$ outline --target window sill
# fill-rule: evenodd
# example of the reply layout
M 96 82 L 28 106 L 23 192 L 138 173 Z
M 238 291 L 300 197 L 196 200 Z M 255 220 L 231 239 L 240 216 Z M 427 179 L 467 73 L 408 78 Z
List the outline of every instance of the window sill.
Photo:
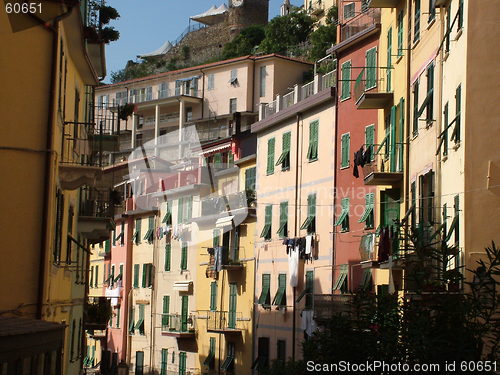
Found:
M 339 232 L 342 233 L 348 233 L 349 231 L 349 229 L 343 229 Z
M 340 102 L 343 102 L 348 100 L 352 97 L 348 96 L 350 97 L 346 97 L 344 98 L 340 97 Z
M 281 171 L 283 172 L 290 171 L 290 170 L 289 166 L 288 168 L 282 168 Z
M 318 161 L 318 158 L 313 158 L 315 159 L 308 159 L 308 162 L 311 163 Z
M 341 165 L 340 170 L 349 169 L 350 167 L 350 165 L 346 166 L 342 166 Z

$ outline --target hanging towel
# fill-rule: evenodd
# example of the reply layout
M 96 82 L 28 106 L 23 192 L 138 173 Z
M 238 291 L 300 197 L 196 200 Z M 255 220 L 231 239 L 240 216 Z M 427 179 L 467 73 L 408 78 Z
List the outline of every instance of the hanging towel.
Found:
M 297 287 L 298 283 L 298 276 L 299 254 L 299 246 L 295 246 L 295 248 L 291 249 L 290 252 L 288 260 L 289 266 L 290 281 L 289 284 L 292 287 Z
M 312 310 L 303 310 L 301 314 L 302 314 L 301 319 L 301 327 L 305 333 L 309 336 L 312 336 L 312 334 L 316 329 L 316 324 L 313 318 L 314 311 Z
M 310 255 L 312 251 L 313 237 L 312 235 L 307 235 L 306 238 L 305 254 L 308 255 Z

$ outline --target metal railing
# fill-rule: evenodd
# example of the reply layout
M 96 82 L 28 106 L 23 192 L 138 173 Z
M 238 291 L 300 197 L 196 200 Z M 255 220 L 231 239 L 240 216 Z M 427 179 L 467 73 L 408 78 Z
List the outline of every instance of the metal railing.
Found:
M 196 320 L 194 315 L 190 314 L 183 316 L 180 314 L 162 314 L 162 332 L 185 333 L 194 333 L 196 330 Z
M 242 312 L 222 311 L 207 311 L 206 313 L 208 317 L 207 322 L 207 330 L 225 331 L 226 330 L 241 330 L 245 329 L 243 322 L 242 316 Z
M 351 19 L 341 26 L 341 42 L 355 35 L 371 26 L 372 26 L 381 22 L 381 12 L 380 8 L 373 8 L 361 13 L 360 13 Z
M 336 82 L 336 71 L 334 70 L 330 72 L 329 72 L 324 75 L 323 76 L 321 80 L 321 88 L 322 90 L 326 89 L 330 87 L 334 87 Z
M 300 95 L 301 100 L 305 99 L 314 94 L 314 81 L 312 81 L 304 85 L 300 88 L 301 96 Z
M 369 175 L 375 172 L 386 173 L 400 173 L 403 171 L 404 161 L 404 144 L 391 141 L 390 136 L 387 136 L 381 145 L 377 144 L 373 145 L 370 152 L 371 156 L 370 161 L 362 167 L 365 179 Z
M 354 88 L 354 98 L 357 103 L 363 94 L 368 91 L 372 92 L 387 93 L 391 92 L 394 78 L 392 76 L 393 67 L 386 67 L 375 66 L 371 67 L 365 67 L 361 69 L 355 81 Z
M 202 199 L 201 204 L 201 215 L 204 216 L 217 215 L 227 211 L 228 209 L 235 210 L 240 208 L 244 208 L 248 207 L 248 201 L 247 197 L 246 192 L 239 192 L 225 196 L 209 197 L 211 198 Z
M 179 44 L 189 33 L 202 29 L 207 27 L 207 25 L 199 23 L 195 24 L 193 24 L 186 27 L 183 31 L 172 43 L 173 47 Z
M 292 91 L 287 94 L 285 94 L 282 98 L 282 104 L 281 109 L 285 109 L 289 107 L 294 104 L 295 94 L 295 93 L 296 92 Z
M 111 192 L 108 190 L 103 190 L 87 187 L 83 187 L 80 191 L 79 215 L 84 217 L 103 218 L 113 218 L 114 212 L 114 205 L 112 201 Z
M 326 320 L 337 314 L 348 314 L 352 312 L 352 304 L 353 296 L 348 294 L 314 294 L 314 315 L 316 320 Z
M 277 112 L 276 100 L 275 100 L 270 103 L 267 104 L 264 108 L 264 118 L 267 117 Z

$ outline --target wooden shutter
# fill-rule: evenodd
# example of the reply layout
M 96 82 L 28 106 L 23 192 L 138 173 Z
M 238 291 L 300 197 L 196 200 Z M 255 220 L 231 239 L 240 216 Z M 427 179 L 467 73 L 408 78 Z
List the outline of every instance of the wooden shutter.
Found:
M 144 357 L 144 352 L 142 351 L 136 351 L 136 360 L 135 371 L 135 375 L 143 375 Z
M 188 249 L 187 243 L 183 242 L 182 244 L 181 255 L 181 270 L 185 270 L 187 269 L 187 265 Z
M 165 255 L 164 270 L 166 271 L 170 271 L 171 269 L 171 243 L 167 243 L 165 246 Z
M 214 229 L 213 232 L 213 246 L 214 248 L 220 246 L 220 230 L 218 229 Z
M 395 135 L 396 129 L 396 106 L 392 106 L 391 108 L 390 119 L 390 140 L 389 138 L 390 146 L 390 170 L 391 172 L 395 172 L 396 168 L 396 139 Z
M 342 135 L 341 140 L 341 167 L 347 167 L 349 166 L 350 140 L 350 135 L 347 133 Z
M 230 283 L 230 287 L 229 306 L 228 327 L 231 328 L 236 328 L 236 318 L 237 296 L 237 284 L 235 283 Z
M 392 90 L 391 80 L 392 76 L 392 28 L 389 28 L 387 36 L 387 62 L 386 77 L 387 81 L 386 86 L 386 91 L 389 92 Z
M 460 140 L 461 110 L 461 85 L 459 85 L 456 90 L 456 96 L 455 94 L 456 104 L 456 113 L 455 128 L 454 133 L 455 135 L 454 140 L 457 144 Z M 460 5 L 463 6 L 463 4 Z
M 181 303 L 181 332 L 185 332 L 187 331 L 188 311 L 188 296 L 182 296 Z
M 134 264 L 134 282 L 133 284 L 134 288 L 138 288 L 139 286 L 139 281 L 140 265 L 138 264 Z
M 213 281 L 215 282 L 211 282 L 210 304 L 210 310 L 212 311 L 216 311 L 217 303 L 216 299 L 217 297 L 217 282 Z
M 273 174 L 274 172 L 274 162 L 275 142 L 275 138 L 272 138 L 268 140 L 267 159 L 267 174 Z
M 143 264 L 142 271 L 142 286 L 144 289 L 147 285 L 147 275 L 148 273 L 147 264 Z
M 178 220 L 178 224 L 181 224 L 183 221 L 183 206 L 184 206 L 183 202 L 183 198 L 182 197 L 178 199 Z
M 169 324 L 169 318 L 168 313 L 169 315 L 170 300 L 170 296 L 164 296 L 163 299 L 163 306 L 162 325 L 164 326 L 168 326 Z
M 398 15 L 398 27 L 397 31 L 398 35 L 398 49 L 397 54 L 398 56 L 402 56 L 403 52 L 403 41 L 404 33 L 403 35 L 404 19 L 403 10 L 401 10 Z

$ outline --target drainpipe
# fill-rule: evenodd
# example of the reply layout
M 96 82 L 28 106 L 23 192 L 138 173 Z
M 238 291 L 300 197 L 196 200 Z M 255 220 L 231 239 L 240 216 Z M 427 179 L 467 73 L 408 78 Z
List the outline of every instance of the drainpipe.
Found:
M 336 59 L 336 87 L 334 91 L 335 96 L 334 99 L 335 110 L 334 131 L 334 140 L 337 145 L 338 133 L 338 106 L 339 102 L 338 97 L 338 85 L 340 81 L 340 74 L 338 64 L 338 59 Z M 333 209 L 332 216 L 333 224 L 335 224 L 335 213 L 337 198 L 337 192 L 336 188 L 337 180 L 337 151 L 338 150 L 334 149 L 333 162 L 334 162 L 333 191 Z M 334 274 L 336 263 L 336 248 L 335 244 L 336 236 L 335 228 L 334 226 L 332 236 L 332 247 L 333 251 L 332 258 L 332 263 L 331 286 L 330 293 L 334 294 L 333 293 L 334 281 Z
M 52 25 L 48 25 L 45 21 L 34 15 L 29 15 L 42 25 L 48 32 L 52 32 L 52 45 L 51 66 L 48 111 L 47 122 L 46 145 L 47 152 L 45 160 L 45 177 L 43 194 L 44 198 L 43 202 L 42 215 L 41 252 L 39 267 L 38 298 L 36 317 L 42 320 L 43 312 L 45 278 L 47 270 L 45 266 L 50 255 L 50 247 L 48 243 L 49 223 L 49 211 L 51 199 L 51 178 L 54 172 L 52 164 L 52 155 L 55 151 L 53 149 L 53 123 L 56 117 L 56 111 L 54 107 L 56 94 L 57 58 L 59 31 L 59 21 L 70 15 L 74 7 L 69 7 L 67 11 L 55 18 Z
M 156 314 L 156 310 L 157 302 L 156 304 L 157 292 L 157 288 L 156 288 L 158 277 L 153 276 L 158 274 L 157 269 L 159 241 L 154 234 L 153 251 L 153 274 L 152 272 L 153 279 L 151 295 L 150 321 L 151 322 L 150 331 L 150 372 L 154 373 L 154 358 L 155 340 Z M 158 211 L 158 218 L 155 220 L 159 220 L 159 215 L 160 211 Z
M 442 124 L 442 119 L 443 113 L 441 109 L 443 108 L 443 82 L 444 76 L 443 72 L 444 58 L 444 49 L 440 47 L 439 52 L 439 82 L 440 82 L 438 95 L 438 110 L 435 124 L 435 130 L 440 134 L 441 127 L 437 128 L 437 124 Z M 441 173 L 442 169 L 441 158 L 441 151 L 436 157 L 436 172 L 434 180 L 435 192 L 435 206 L 440 207 L 443 205 L 441 203 L 442 201 L 441 195 L 442 191 L 442 180 Z M 443 18 L 444 20 L 444 12 L 440 11 L 439 13 L 440 21 L 440 40 L 444 40 L 443 37 L 445 32 Z M 439 216 L 439 210 L 434 209 L 434 213 L 436 218 Z M 437 182 L 439 177 L 439 184 Z M 443 220 L 447 220 L 444 217 Z M 436 138 L 436 143 L 438 139 Z
M 300 122 L 302 118 L 302 114 L 300 112 L 296 114 L 296 156 L 295 179 L 295 204 L 294 227 L 294 237 L 296 238 L 298 235 L 298 226 L 299 204 L 298 206 L 299 196 L 298 188 L 299 186 L 299 154 L 300 138 L 299 134 L 300 128 Z M 296 287 L 293 287 L 293 303 L 292 338 L 292 360 L 295 361 L 296 347 Z

